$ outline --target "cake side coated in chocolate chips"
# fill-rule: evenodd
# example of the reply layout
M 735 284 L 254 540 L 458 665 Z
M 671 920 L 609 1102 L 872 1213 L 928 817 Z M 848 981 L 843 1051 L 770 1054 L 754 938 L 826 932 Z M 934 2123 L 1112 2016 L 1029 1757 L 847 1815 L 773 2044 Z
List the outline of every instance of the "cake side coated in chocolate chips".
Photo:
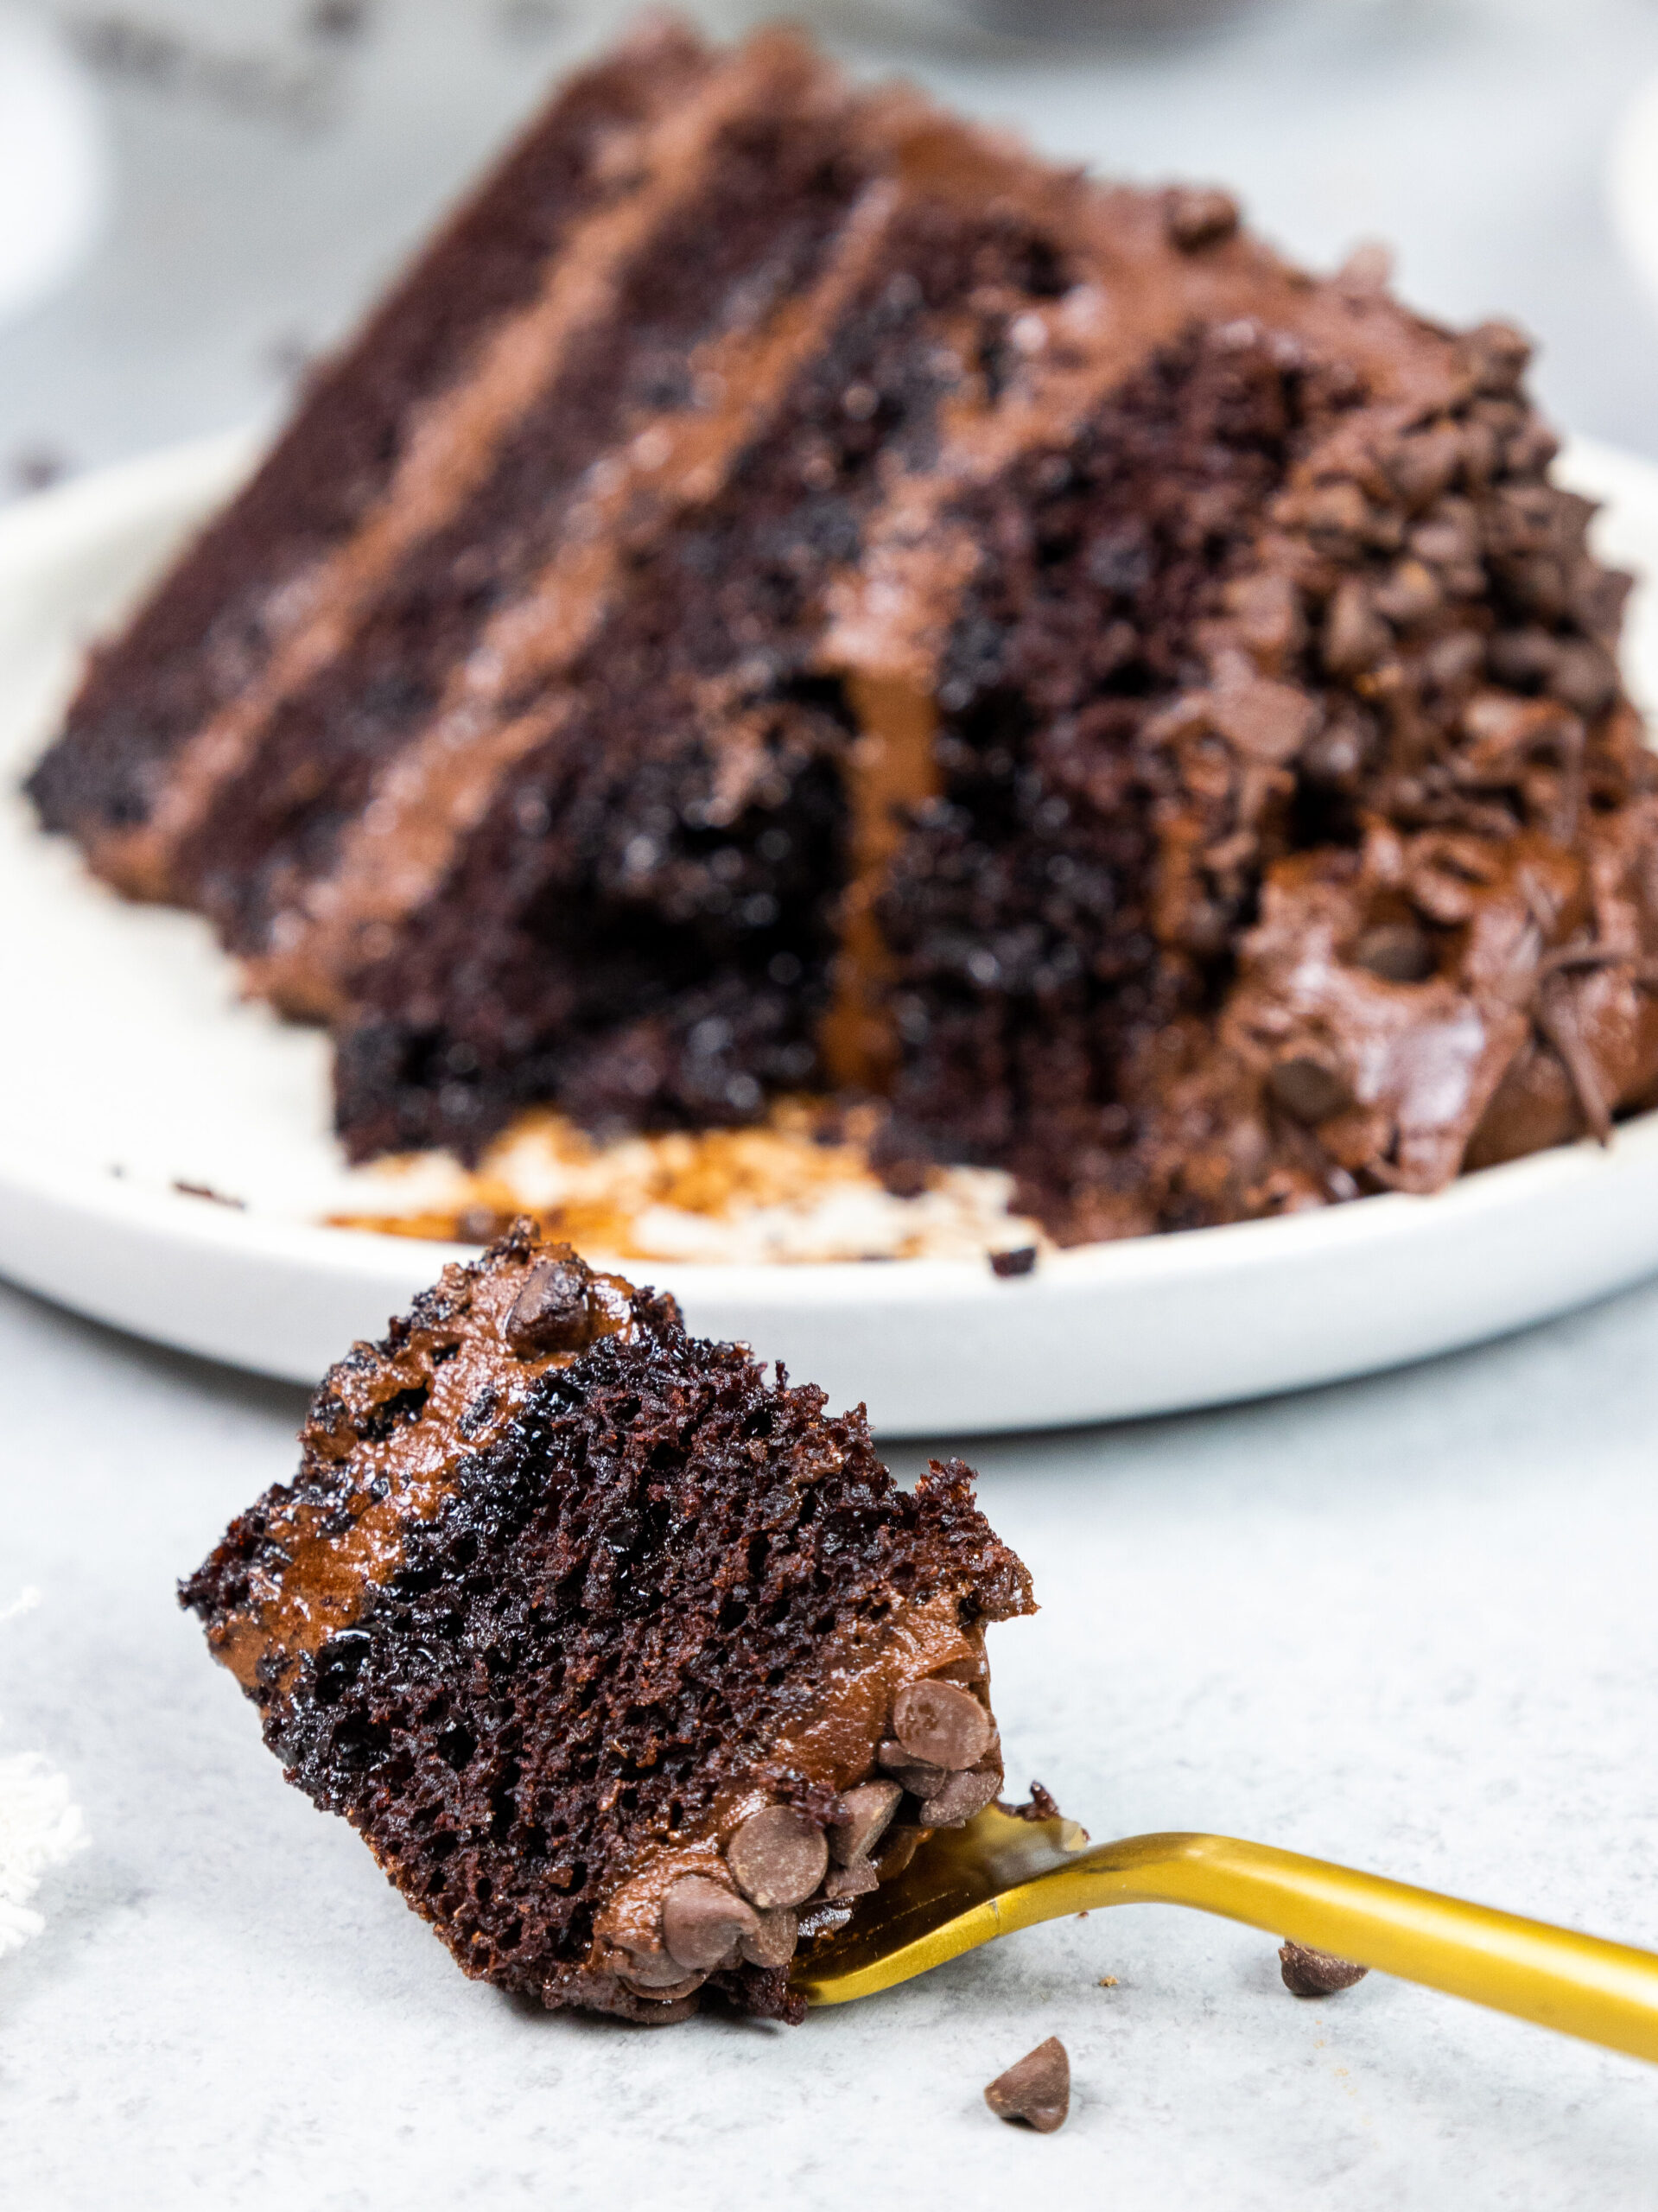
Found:
M 470 1267 L 452 1266 L 378 1345 L 359 1344 L 326 1378 L 304 1426 L 300 1472 L 238 1518 L 180 1595 L 204 1620 L 210 1646 L 261 1710 L 266 1742 L 317 1806 L 346 1816 L 410 1904 L 433 1923 L 466 1973 L 542 1999 L 658 2023 L 694 2012 L 705 1985 L 746 2012 L 797 2018 L 786 1972 L 797 1942 L 838 1928 L 927 1830 L 966 1821 L 998 1795 L 1002 1770 L 982 1642 L 986 1624 L 1033 1610 L 1027 1573 L 978 1512 L 966 1467 L 936 1463 L 906 1494 L 874 1458 L 862 1412 L 829 1418 L 821 1391 L 771 1380 L 742 1349 L 688 1338 L 672 1302 L 591 1270 L 567 1248 L 537 1245 L 522 1224 Z

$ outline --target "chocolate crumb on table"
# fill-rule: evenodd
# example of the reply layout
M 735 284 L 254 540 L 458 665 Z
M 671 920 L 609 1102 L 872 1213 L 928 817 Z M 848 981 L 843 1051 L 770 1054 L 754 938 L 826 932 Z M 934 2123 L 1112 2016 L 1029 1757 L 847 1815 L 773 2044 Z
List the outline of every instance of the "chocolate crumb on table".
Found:
M 1280 1972 L 1285 1986 L 1299 1998 L 1318 1998 L 1346 1990 L 1364 1978 L 1369 1969 L 1319 1949 L 1286 1940 L 1280 1948 Z
M 986 2087 L 983 2094 L 991 2110 L 1003 2121 L 1022 2124 L 1039 2133 L 1055 2133 L 1068 2117 L 1070 2097 L 1070 2068 L 1066 2048 L 1057 2037 L 1050 2037 Z

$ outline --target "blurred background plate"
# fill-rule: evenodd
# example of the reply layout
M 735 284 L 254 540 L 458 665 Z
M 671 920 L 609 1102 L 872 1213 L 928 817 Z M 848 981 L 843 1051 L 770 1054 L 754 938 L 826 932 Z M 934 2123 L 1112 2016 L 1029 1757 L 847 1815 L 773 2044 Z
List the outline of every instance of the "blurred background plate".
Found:
M 317 1225 L 339 1200 L 340 1168 L 327 1132 L 327 1043 L 238 999 L 234 972 L 199 918 L 122 903 L 86 876 L 72 848 L 37 834 L 16 782 L 50 730 L 83 646 L 249 464 L 252 445 L 241 436 L 199 443 L 77 480 L 0 515 L 0 1005 L 9 1079 L 0 1090 L 0 1270 L 86 1313 L 169 1344 L 283 1377 L 311 1382 L 357 1336 L 372 1334 L 461 1249 Z M 1365 1372 L 1466 1344 L 1560 1312 L 1658 1270 L 1658 1113 L 1623 1124 L 1611 1147 L 1562 1149 L 1471 1177 L 1432 1199 L 1389 1195 L 1280 1220 L 1081 1249 L 1047 1258 L 1032 1276 L 999 1281 L 981 1261 L 790 1266 L 633 1265 L 678 1295 L 694 1330 L 746 1340 L 843 1403 L 862 1398 L 886 1435 L 1035 1428 L 1222 1402 Z M 1596 528 L 1604 556 L 1658 576 L 1658 467 L 1583 443 L 1562 461 L 1562 474 L 1607 505 Z M 1632 600 L 1626 666 L 1642 703 L 1658 701 L 1658 602 L 1645 584 Z M 238 1194 L 244 1210 L 178 1192 L 179 1180 Z
M 1658 74 L 1642 84 L 1618 118 L 1607 164 L 1607 191 L 1610 213 L 1617 236 L 1643 283 L 1649 306 L 1658 313 Z
M 26 315 L 73 278 L 97 238 L 109 199 L 109 162 L 103 122 L 90 86 L 49 25 L 33 16 L 0 5 L 0 325 Z

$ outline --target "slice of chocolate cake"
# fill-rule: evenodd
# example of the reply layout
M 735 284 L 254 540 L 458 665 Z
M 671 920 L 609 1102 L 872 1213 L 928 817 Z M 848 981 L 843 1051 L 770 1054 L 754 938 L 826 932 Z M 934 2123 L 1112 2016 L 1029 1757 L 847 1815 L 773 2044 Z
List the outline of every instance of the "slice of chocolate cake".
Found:
M 1397 304 L 1369 258 L 1318 280 L 1250 238 L 1219 192 L 1129 190 L 1057 170 L 901 89 L 854 89 L 800 39 L 772 29 L 727 53 L 657 26 L 575 81 L 310 397 L 264 469 L 94 667 L 33 788 L 42 814 L 123 889 L 200 907 L 276 1005 L 335 1027 L 337 1124 L 353 1157 L 444 1145 L 470 1161 L 527 1107 L 549 1104 L 597 1130 L 755 1122 L 788 1093 L 885 1099 L 884 1172 L 912 1190 L 937 1161 L 1011 1169 L 1020 1207 L 1066 1242 L 1269 1214 L 1380 1190 L 1432 1191 L 1458 1172 L 1606 1127 L 1658 1093 L 1658 778 L 1614 663 L 1623 586 L 1585 549 L 1588 506 L 1548 482 L 1554 445 L 1523 393 L 1526 346 L 1502 325 L 1450 332 Z
M 771 1380 L 741 1348 L 689 1339 L 671 1300 L 591 1270 L 566 1247 L 537 1245 L 522 1224 L 470 1267 L 452 1266 L 378 1345 L 360 1344 L 327 1376 L 307 1418 L 300 1474 L 243 1515 L 180 1594 L 206 1624 L 209 1645 L 263 1712 L 264 1739 L 319 1807 L 346 1815 L 410 1904 L 433 1923 L 466 1973 L 542 1999 L 657 2023 L 687 2016 L 706 1985 L 746 2012 L 797 2019 L 786 1969 L 798 1943 L 840 1927 L 930 1828 L 962 1823 L 998 1795 L 1002 1770 L 982 1643 L 986 1623 L 1033 1611 L 1026 1571 L 983 1521 L 962 1464 L 934 1465 L 909 1495 L 874 1458 L 862 1411 L 829 1418 L 821 1391 Z

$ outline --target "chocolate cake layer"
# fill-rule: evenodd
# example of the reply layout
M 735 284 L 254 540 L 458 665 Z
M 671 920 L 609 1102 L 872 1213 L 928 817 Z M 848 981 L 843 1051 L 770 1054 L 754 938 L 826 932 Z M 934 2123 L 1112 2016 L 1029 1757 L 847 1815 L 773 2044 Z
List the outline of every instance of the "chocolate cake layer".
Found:
M 175 885 L 215 916 L 233 948 L 251 953 L 285 944 L 302 923 L 306 887 L 329 877 L 340 834 L 361 814 L 393 757 L 418 735 L 448 758 L 458 723 L 476 751 L 495 709 L 554 675 L 619 587 L 620 565 L 671 522 L 690 468 L 717 481 L 726 456 L 765 412 L 761 381 L 787 372 L 804 300 L 822 300 L 811 329 L 835 311 L 838 270 L 823 267 L 867 179 L 857 146 L 848 139 L 844 93 L 804 48 L 779 36 L 711 79 L 698 139 L 687 133 L 650 226 L 638 224 L 590 321 L 566 338 L 543 385 L 500 436 L 492 466 L 439 529 L 417 539 L 361 609 L 350 640 L 273 706 L 243 768 L 221 788 L 174 860 Z M 695 431 L 677 471 L 665 468 L 689 416 Z M 441 707 L 450 710 L 438 733 L 429 727 Z
M 985 1624 L 1032 1610 L 1028 1577 L 980 1516 L 961 1463 L 934 1466 L 909 1495 L 875 1461 L 861 1414 L 827 1418 L 822 1392 L 770 1381 L 741 1350 L 687 1339 L 671 1302 L 591 1272 L 565 1247 L 537 1247 L 520 1228 L 467 1268 L 451 1268 L 378 1346 L 359 1345 L 325 1381 L 305 1426 L 300 1475 L 245 1514 L 181 1593 L 263 1715 L 265 1740 L 320 1808 L 344 1813 L 467 1973 L 542 1999 L 652 2021 L 683 2018 L 706 1984 L 745 2011 L 797 2018 L 786 1971 L 797 1942 L 845 1924 L 861 1896 L 905 1861 L 923 1833 L 968 1819 L 998 1794 L 1002 1771 L 982 1651 Z
M 30 783 L 44 821 L 78 836 L 93 864 L 124 889 L 158 895 L 168 888 L 164 866 L 136 840 L 171 786 L 180 753 L 260 677 L 334 584 L 328 557 L 372 523 L 401 472 L 408 470 L 432 407 L 474 373 L 485 343 L 524 308 L 573 232 L 631 189 L 630 153 L 639 135 L 692 93 L 711 64 L 689 34 L 666 25 L 653 28 L 572 80 L 387 298 L 343 354 L 317 374 L 298 413 L 249 485 L 187 552 L 116 643 L 95 653 L 61 737 Z
M 612 65 L 643 118 L 604 156 L 611 196 L 571 213 L 491 337 L 328 560 L 350 588 L 314 597 L 268 664 L 177 741 L 138 831 L 88 838 L 100 867 L 206 907 L 276 1004 L 335 1025 L 339 1128 L 353 1156 L 441 1143 L 471 1159 L 525 1106 L 549 1103 L 599 1129 L 755 1121 L 780 1091 L 886 1098 L 881 1155 L 899 1190 L 952 1160 L 1011 1168 L 1021 1205 L 1064 1242 L 1250 1217 L 1385 1189 L 1431 1190 L 1462 1169 L 1607 1126 L 1658 1092 L 1658 921 L 1648 899 L 1655 779 L 1613 660 L 1622 588 L 1585 550 L 1586 506 L 1548 484 L 1553 444 L 1523 397 L 1524 343 L 1501 325 L 1459 334 L 1414 318 L 1388 296 L 1372 256 L 1325 281 L 1292 269 L 1244 232 L 1223 194 L 1102 188 L 897 92 L 852 91 L 799 41 L 772 32 L 725 56 L 661 31 Z M 123 752 L 81 716 L 36 778 L 44 798 L 86 748 Z

